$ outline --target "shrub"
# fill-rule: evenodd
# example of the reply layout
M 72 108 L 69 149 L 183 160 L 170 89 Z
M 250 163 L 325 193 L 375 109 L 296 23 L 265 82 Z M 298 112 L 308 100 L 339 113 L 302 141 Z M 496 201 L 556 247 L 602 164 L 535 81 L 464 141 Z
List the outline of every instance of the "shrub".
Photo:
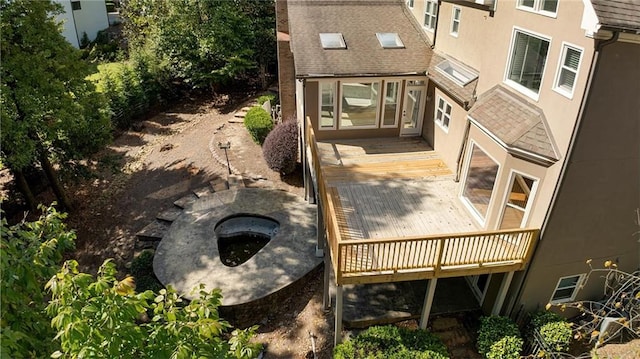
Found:
M 520 353 L 522 350 L 523 345 L 523 341 L 521 338 L 514 336 L 506 336 L 501 339 L 492 345 L 488 353 L 486 353 L 486 358 L 491 359 L 520 359 Z
M 446 348 L 439 338 L 428 332 L 423 330 L 411 330 L 404 328 L 400 328 L 393 326 L 375 326 L 364 331 L 354 338 L 337 346 L 334 350 L 334 359 L 341 359 L 360 358 L 385 359 L 389 358 L 394 359 L 445 359 L 449 357 Z
M 539 328 L 539 332 L 545 342 L 551 350 L 558 352 L 568 352 L 572 336 L 572 331 L 569 323 L 562 321 L 554 322 L 548 323 Z
M 296 121 L 287 121 L 278 125 L 269 133 L 264 142 L 263 147 L 263 154 L 269 168 L 282 174 L 288 174 L 294 171 L 296 166 L 298 151 L 298 127 Z
M 255 143 L 262 144 L 269 133 L 273 128 L 273 123 L 270 114 L 262 108 L 257 105 L 249 110 L 245 116 L 244 120 L 244 124 L 251 136 Z
M 498 349 L 511 349 L 511 344 L 514 344 L 514 340 L 510 339 L 496 347 L 496 351 L 492 351 L 492 346 L 506 337 L 513 337 L 519 340 L 520 336 L 518 328 L 508 317 L 493 316 L 489 317 L 481 317 L 481 325 L 478 334 L 477 348 L 480 354 L 488 358 L 489 358 L 488 353 L 492 352 L 493 358 L 498 358 Z
M 267 95 L 262 95 L 257 98 L 257 101 L 259 105 L 263 105 L 265 102 L 270 101 L 270 103 L 273 107 L 276 103 L 277 99 L 277 95 L 275 94 L 265 94 Z

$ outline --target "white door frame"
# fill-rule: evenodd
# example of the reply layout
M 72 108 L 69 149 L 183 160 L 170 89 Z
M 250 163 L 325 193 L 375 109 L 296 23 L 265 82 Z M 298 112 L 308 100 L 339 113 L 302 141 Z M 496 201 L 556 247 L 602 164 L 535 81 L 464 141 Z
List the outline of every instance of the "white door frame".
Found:
M 422 85 L 412 85 L 406 84 L 405 89 L 403 103 L 403 107 L 400 124 L 400 136 L 420 136 L 422 132 L 423 119 L 424 119 L 425 102 L 427 87 L 426 82 Z M 405 121 L 407 118 L 408 113 L 407 109 L 408 99 L 411 90 L 421 90 L 421 94 L 420 99 L 415 99 L 419 107 L 418 112 L 418 117 L 415 129 L 413 128 L 405 129 L 404 126 Z

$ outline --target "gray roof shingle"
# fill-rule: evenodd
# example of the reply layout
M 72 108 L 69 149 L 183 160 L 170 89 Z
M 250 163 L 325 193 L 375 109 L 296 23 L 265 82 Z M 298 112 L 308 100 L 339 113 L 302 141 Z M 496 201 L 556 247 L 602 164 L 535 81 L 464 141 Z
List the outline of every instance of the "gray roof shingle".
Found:
M 553 163 L 559 159 L 558 152 L 549 131 L 543 111 L 529 103 L 500 85 L 498 85 L 480 96 L 469 112 L 469 116 L 507 145 L 507 150 L 518 149 L 544 157 Z
M 380 0 L 376 1 L 354 0 L 349 1 L 339 0 L 296 0 L 288 2 L 289 27 L 297 77 L 348 76 L 371 76 L 403 74 L 424 74 L 428 67 L 432 51 L 428 40 L 416 20 L 408 11 L 403 0 Z M 318 33 L 333 33 L 338 32 L 343 34 L 348 49 L 322 49 Z M 383 49 L 375 36 L 377 32 L 387 32 L 398 33 L 406 48 L 396 49 Z
M 601 25 L 605 27 L 609 27 L 627 31 L 631 31 L 636 33 L 640 32 L 640 0 L 591 0 L 591 2 Z

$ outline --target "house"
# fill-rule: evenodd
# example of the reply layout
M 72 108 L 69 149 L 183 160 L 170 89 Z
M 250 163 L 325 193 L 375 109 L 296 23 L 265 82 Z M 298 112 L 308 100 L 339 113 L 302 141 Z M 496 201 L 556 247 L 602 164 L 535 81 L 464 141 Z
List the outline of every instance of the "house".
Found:
M 514 316 L 546 305 L 602 295 L 598 282 L 583 283 L 587 258 L 599 263 L 613 259 L 623 271 L 637 270 L 640 256 L 637 234 L 640 193 L 640 0 L 599 0 L 567 1 L 533 0 L 496 1 L 412 0 L 406 1 L 276 0 L 281 102 L 284 118 L 296 116 L 301 128 L 307 197 L 319 205 L 319 249 L 325 249 L 325 290 L 331 270 L 336 284 L 336 343 L 341 340 L 343 285 L 416 280 L 428 281 L 420 325 L 425 328 L 439 278 L 465 276 L 485 313 Z
M 58 20 L 63 22 L 63 27 L 62 34 L 74 47 L 79 48 L 85 33 L 90 41 L 94 41 L 99 31 L 109 27 L 106 4 L 103 0 L 53 0 L 62 5 L 64 12 L 58 15 Z

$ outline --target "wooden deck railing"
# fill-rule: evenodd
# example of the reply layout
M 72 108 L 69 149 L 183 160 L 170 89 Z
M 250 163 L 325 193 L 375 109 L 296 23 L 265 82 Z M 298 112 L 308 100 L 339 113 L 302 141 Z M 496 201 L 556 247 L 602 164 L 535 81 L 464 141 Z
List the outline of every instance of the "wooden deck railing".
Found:
M 328 186 L 323 170 L 314 131 L 307 117 L 306 143 L 309 148 L 326 232 L 329 251 L 337 284 L 370 283 L 471 275 L 521 270 L 530 259 L 539 233 L 539 229 L 520 229 L 392 238 L 353 240 L 342 239 L 342 230 L 347 230 L 346 220 L 340 210 L 340 201 L 336 189 Z

